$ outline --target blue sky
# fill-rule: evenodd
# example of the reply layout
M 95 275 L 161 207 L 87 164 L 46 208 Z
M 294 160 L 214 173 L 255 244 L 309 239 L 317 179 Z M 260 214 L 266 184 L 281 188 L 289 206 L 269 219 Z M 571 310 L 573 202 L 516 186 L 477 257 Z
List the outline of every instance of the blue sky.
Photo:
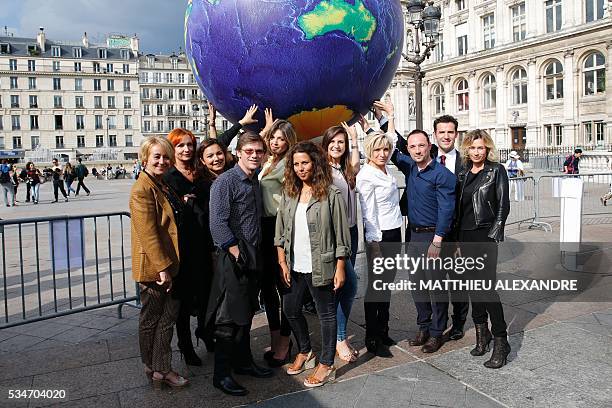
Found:
M 187 0 L 18 0 L 1 0 L 4 4 L 0 9 L 0 35 L 4 35 L 4 26 L 8 26 L 8 31 L 19 37 L 34 37 L 40 26 L 44 27 L 48 39 L 62 41 L 79 41 L 85 31 L 91 40 L 99 40 L 103 43 L 108 33 L 118 33 L 132 35 L 136 33 L 140 39 L 140 48 L 142 52 L 164 53 L 178 51 L 179 47 L 183 47 L 183 23 Z

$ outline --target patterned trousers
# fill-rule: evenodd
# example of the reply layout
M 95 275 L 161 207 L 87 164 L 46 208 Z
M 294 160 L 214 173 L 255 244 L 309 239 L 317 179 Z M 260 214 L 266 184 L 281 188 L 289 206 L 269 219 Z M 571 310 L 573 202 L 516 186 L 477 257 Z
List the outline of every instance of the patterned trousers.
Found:
M 142 362 L 154 371 L 165 373 L 171 370 L 171 365 L 172 355 L 171 344 L 173 333 L 173 328 L 177 318 L 179 309 L 180 302 L 172 298 L 171 294 L 164 291 L 153 289 L 143 284 L 139 284 L 141 302 L 142 306 L 139 321 L 139 340 Z

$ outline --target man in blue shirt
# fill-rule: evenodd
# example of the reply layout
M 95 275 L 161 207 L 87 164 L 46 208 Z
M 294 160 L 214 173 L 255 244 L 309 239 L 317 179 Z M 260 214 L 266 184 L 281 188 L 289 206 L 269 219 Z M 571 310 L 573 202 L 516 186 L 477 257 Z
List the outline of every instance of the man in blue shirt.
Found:
M 456 179 L 452 172 L 431 157 L 431 143 L 427 135 L 424 131 L 416 129 L 408 134 L 407 147 L 410 156 L 403 154 L 396 149 L 392 156 L 391 160 L 405 176 L 408 201 L 408 214 L 411 231 L 411 242 L 425 244 L 428 258 L 439 258 L 443 240 L 450 232 L 454 216 Z M 442 335 L 446 327 L 448 316 L 448 301 L 443 299 L 436 299 L 429 301 L 422 301 L 429 297 L 427 292 L 418 294 L 415 301 L 419 331 L 415 339 L 410 341 L 411 346 L 422 346 L 422 351 L 426 353 L 432 353 L 438 350 L 443 344 Z

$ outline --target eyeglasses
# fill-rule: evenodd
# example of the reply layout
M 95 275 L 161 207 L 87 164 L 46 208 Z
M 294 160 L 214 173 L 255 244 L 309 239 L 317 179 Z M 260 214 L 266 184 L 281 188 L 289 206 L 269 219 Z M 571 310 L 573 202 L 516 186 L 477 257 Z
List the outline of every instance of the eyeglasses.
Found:
M 257 156 L 261 156 L 264 155 L 265 151 L 266 150 L 260 149 L 242 149 L 242 151 L 246 156 L 250 156 L 254 154 L 254 152 Z

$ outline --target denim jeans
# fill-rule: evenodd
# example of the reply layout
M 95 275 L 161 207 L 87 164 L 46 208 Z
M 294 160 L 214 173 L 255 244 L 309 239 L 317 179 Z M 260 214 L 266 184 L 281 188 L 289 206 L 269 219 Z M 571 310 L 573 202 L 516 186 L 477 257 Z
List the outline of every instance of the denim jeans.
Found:
M 9 182 L 7 183 L 2 183 L 1 185 L 3 192 L 5 205 L 10 206 L 14 205 L 15 196 L 14 195 L 14 188 L 13 183 Z
M 33 202 L 38 202 L 39 200 L 39 196 L 40 184 L 36 184 L 31 186 L 31 198 Z
M 300 273 L 291 271 L 291 286 L 283 297 L 283 308 L 298 344 L 299 353 L 307 353 L 312 350 L 309 331 L 307 322 L 302 312 L 303 298 L 304 293 L 308 290 L 314 299 L 321 327 L 321 350 L 320 363 L 327 365 L 333 365 L 335 356 L 336 346 L 336 332 L 337 328 L 336 317 L 336 312 L 333 288 L 332 284 L 319 287 L 312 286 L 312 274 Z
M 345 264 L 345 282 L 343 286 L 336 294 L 335 300 L 337 311 L 337 341 L 344 341 L 346 338 L 346 329 L 349 317 L 354 300 L 355 295 L 357 291 L 357 277 L 352 263 L 348 261 Z

